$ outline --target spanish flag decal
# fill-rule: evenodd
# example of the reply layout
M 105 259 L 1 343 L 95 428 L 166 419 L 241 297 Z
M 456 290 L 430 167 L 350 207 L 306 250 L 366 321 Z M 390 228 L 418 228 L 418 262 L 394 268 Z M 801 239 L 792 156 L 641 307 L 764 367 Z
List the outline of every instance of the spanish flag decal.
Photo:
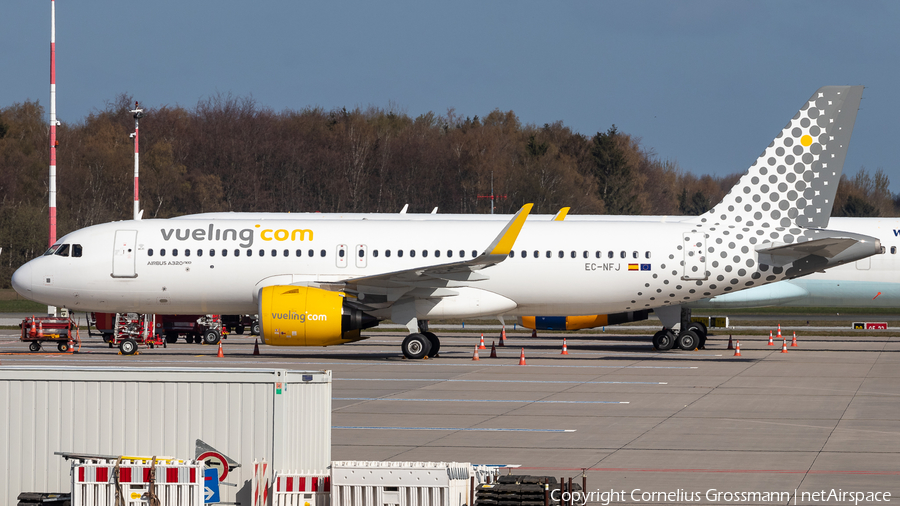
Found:
M 628 270 L 631 271 L 638 271 L 639 269 L 639 264 L 628 264 Z

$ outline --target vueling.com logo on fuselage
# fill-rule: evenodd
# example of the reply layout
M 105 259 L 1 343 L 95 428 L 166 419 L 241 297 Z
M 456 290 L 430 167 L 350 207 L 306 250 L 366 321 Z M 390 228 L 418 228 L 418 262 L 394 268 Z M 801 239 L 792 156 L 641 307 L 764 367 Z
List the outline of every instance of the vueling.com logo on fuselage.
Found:
M 240 247 L 245 248 L 252 247 L 255 234 L 253 229 L 219 229 L 210 224 L 208 228 L 160 229 L 163 241 L 169 241 L 173 239 L 180 241 L 236 241 L 241 240 Z M 264 241 L 300 241 L 313 240 L 313 231 L 309 229 L 261 229 L 258 236 Z M 255 228 L 260 229 L 262 225 L 256 224 Z
M 323 314 L 316 314 L 298 313 L 294 311 L 289 311 L 286 313 L 271 313 L 272 319 L 285 320 L 295 320 L 301 323 L 305 323 L 307 321 L 327 321 L 327 315 Z

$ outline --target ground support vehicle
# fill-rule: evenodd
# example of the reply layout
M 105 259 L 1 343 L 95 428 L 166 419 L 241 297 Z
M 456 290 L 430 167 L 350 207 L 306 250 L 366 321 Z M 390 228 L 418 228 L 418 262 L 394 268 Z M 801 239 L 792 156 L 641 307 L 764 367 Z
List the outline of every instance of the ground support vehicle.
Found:
M 243 334 L 249 328 L 251 335 L 259 335 L 259 323 L 257 315 L 222 315 L 221 318 L 223 327 L 230 333 Z
M 157 315 L 156 326 L 156 333 L 168 343 L 175 343 L 180 335 L 184 335 L 187 343 L 200 343 L 214 345 L 218 344 L 221 338 L 226 337 L 226 332 L 219 315 Z
M 136 353 L 139 345 L 148 345 L 151 349 L 155 346 L 165 346 L 165 342 L 157 336 L 154 330 L 155 315 L 151 314 L 123 313 L 116 313 L 114 332 L 109 343 L 110 347 L 118 346 L 122 355 L 132 355 Z
M 112 340 L 112 336 L 114 332 L 116 317 L 116 313 L 100 313 L 92 312 L 87 315 L 88 323 L 88 335 L 91 337 L 101 337 L 104 342 L 108 343 Z M 95 333 L 91 331 L 91 327 L 93 327 L 98 331 Z
M 29 342 L 29 349 L 33 352 L 40 351 L 44 342 L 56 342 L 59 352 L 68 352 L 75 346 L 80 346 L 81 342 L 77 324 L 71 317 L 35 317 L 26 318 L 20 325 L 21 331 L 20 341 Z

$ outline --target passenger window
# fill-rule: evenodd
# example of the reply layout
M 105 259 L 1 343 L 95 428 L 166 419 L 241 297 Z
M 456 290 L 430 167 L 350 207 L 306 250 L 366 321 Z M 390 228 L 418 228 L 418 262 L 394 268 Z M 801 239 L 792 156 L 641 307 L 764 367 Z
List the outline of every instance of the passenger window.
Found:
M 210 249 L 209 251 L 209 255 L 210 257 L 214 257 L 215 255 L 215 251 L 214 249 Z
M 320 257 L 325 257 L 326 255 L 326 250 L 322 249 L 321 251 L 320 249 Z
M 173 248 L 172 252 L 172 256 L 177 257 L 178 255 L 178 250 L 177 248 Z
M 588 251 L 585 250 L 583 253 L 583 258 L 587 259 L 589 256 Z
M 364 256 L 364 251 L 363 249 L 359 249 L 358 254 L 359 258 L 363 258 Z
M 441 257 L 440 256 L 440 250 L 435 250 L 434 255 L 437 258 Z
M 465 254 L 464 250 L 460 250 L 459 252 L 459 256 L 462 260 L 463 259 L 465 258 Z
M 151 248 L 147 250 L 147 252 L 148 256 L 152 257 L 154 253 L 153 249 Z
M 222 251 L 222 255 L 223 257 L 227 257 L 227 254 L 228 250 L 223 248 Z
M 535 259 L 539 258 L 539 251 L 534 249 L 533 256 Z
M 477 252 L 476 250 L 472 250 L 472 257 L 475 258 L 478 256 Z
M 240 255 L 240 251 L 239 249 L 235 249 L 234 251 L 234 255 L 235 257 L 239 257 Z
M 397 251 L 397 256 L 402 258 L 403 256 L 403 250 L 401 249 Z
M 197 255 L 198 257 L 202 257 L 203 255 L 203 251 L 202 249 L 198 249 L 197 251 Z
M 390 251 L 389 249 L 385 251 L 385 256 L 389 258 L 391 255 L 391 249 Z
M 574 250 L 570 252 L 570 257 L 574 259 L 575 257 L 576 259 L 576 253 Z M 584 254 L 585 258 L 587 257 L 587 253 L 585 250 Z
M 548 250 L 547 250 L 545 254 L 546 258 L 551 258 L 552 256 L 552 252 Z
M 595 254 L 595 258 L 600 259 L 602 257 L 601 253 L 602 252 L 598 250 Z
M 289 255 L 289 251 L 288 249 L 284 249 L 283 251 L 283 255 L 284 257 L 288 257 Z
M 416 254 L 415 250 L 410 250 L 410 252 L 409 256 L 411 257 L 415 257 L 416 255 Z
M 515 254 L 513 250 L 511 250 L 508 256 L 510 258 L 514 258 L 515 256 Z
M 189 257 L 191 253 L 191 250 L 189 249 L 185 249 L 184 253 L 186 257 Z
M 313 257 L 314 255 L 314 251 L 313 249 L 309 249 L 308 251 L 308 255 L 309 257 Z
M 246 251 L 246 255 L 247 257 L 251 257 L 252 255 L 252 251 L 251 249 L 247 249 Z
M 160 256 L 164 256 L 163 257 L 166 255 L 166 251 L 163 247 L 161 250 L 160 248 Z
M 627 257 L 627 253 L 625 251 L 621 251 L 620 253 L 620 257 L 623 259 L 625 259 Z
M 265 253 L 263 249 L 260 249 L 259 251 L 259 255 L 260 257 L 264 257 L 265 255 Z
M 609 259 L 613 259 L 614 257 L 614 253 L 613 251 L 609 251 L 608 253 L 608 257 Z
M 560 259 L 564 258 L 564 253 L 561 249 L 558 253 L 558 256 Z
M 897 248 L 896 246 L 892 246 L 891 249 L 891 254 L 896 254 L 897 250 Z
M 637 251 L 633 251 L 633 257 L 634 259 L 638 259 L 639 257 L 639 252 Z
M 422 256 L 423 258 L 428 256 L 428 252 L 427 250 L 423 250 L 422 252 Z
M 273 249 L 271 251 L 271 255 L 272 257 L 276 257 L 277 255 L 277 250 Z
M 452 258 L 453 254 L 452 250 L 447 250 L 447 256 L 448 258 Z
M 55 254 L 59 256 L 69 257 L 69 251 L 70 245 L 68 244 L 62 244 L 57 250 Z
M 373 250 L 373 257 L 378 257 L 379 254 L 377 249 Z
M 650 259 L 651 258 L 651 254 L 650 251 L 646 251 L 645 253 L 645 257 L 646 259 Z

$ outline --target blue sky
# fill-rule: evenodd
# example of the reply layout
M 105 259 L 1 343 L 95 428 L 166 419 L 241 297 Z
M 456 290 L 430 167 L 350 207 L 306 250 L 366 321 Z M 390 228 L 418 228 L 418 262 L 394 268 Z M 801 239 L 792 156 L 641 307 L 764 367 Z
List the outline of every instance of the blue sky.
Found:
M 728 174 L 745 170 L 810 95 L 822 85 L 862 84 L 866 86 L 844 171 L 854 175 L 860 167 L 885 169 L 895 192 L 900 192 L 900 165 L 897 160 L 900 29 L 900 2 L 758 1 L 490 2 L 287 2 L 276 0 L 264 2 L 159 0 L 152 2 L 96 0 L 88 3 L 57 0 L 58 114 L 62 121 L 77 122 L 124 91 L 149 106 L 176 105 L 192 108 L 199 100 L 219 92 L 253 97 L 259 105 L 276 109 L 393 106 L 413 117 L 431 110 L 442 115 L 451 107 L 461 116 L 482 116 L 494 109 L 513 110 L 524 123 L 542 124 L 557 121 L 589 136 L 612 125 L 643 140 L 642 145 L 696 174 Z M 46 107 L 49 97 L 49 1 L 7 2 L 0 17 L 0 107 L 36 98 Z

